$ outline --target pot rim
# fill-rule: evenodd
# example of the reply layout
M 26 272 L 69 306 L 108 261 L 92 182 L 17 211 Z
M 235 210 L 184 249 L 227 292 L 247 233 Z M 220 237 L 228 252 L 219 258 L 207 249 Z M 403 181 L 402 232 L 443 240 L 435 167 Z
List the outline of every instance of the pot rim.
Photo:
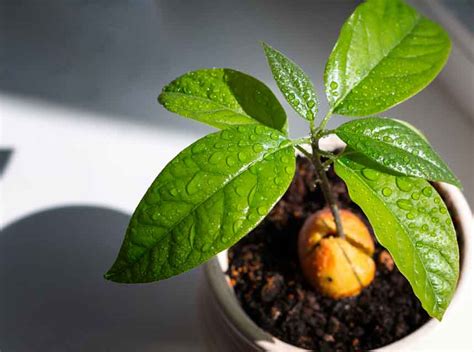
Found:
M 253 343 L 258 347 L 266 351 L 279 352 L 285 351 L 292 352 L 301 352 L 309 350 L 291 345 L 281 340 L 262 329 L 247 315 L 236 298 L 228 276 L 225 272 L 228 268 L 228 250 L 224 250 L 207 262 L 204 267 L 205 275 L 212 289 L 220 309 L 231 323 L 236 332 L 251 345 Z M 457 306 L 460 299 L 460 292 L 466 291 L 468 284 L 465 271 L 472 267 L 473 247 L 471 236 L 472 230 L 472 212 L 465 198 L 460 190 L 454 186 L 443 182 L 437 182 L 439 189 L 451 200 L 453 209 L 459 220 L 459 232 L 463 239 L 461 265 L 461 271 L 457 287 L 447 312 Z M 441 323 L 431 317 L 430 320 L 408 335 L 376 350 L 399 351 L 407 348 L 427 333 L 437 329 Z M 345 146 L 336 136 L 330 136 L 321 141 L 320 148 L 327 150 L 333 150 Z

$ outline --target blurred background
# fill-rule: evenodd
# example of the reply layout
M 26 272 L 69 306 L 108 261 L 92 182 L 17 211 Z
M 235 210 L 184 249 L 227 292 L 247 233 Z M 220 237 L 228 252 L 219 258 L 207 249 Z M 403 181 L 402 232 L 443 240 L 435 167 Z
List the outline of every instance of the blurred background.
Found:
M 0 0 L 0 7 L 0 251 L 0 351 L 176 351 L 205 350 L 200 339 L 195 303 L 199 269 L 155 285 L 123 286 L 103 281 L 102 276 L 115 257 L 131 213 L 147 187 L 162 167 L 181 149 L 213 129 L 173 115 L 157 105 L 156 98 L 164 85 L 184 72 L 205 67 L 230 67 L 246 72 L 265 82 L 281 98 L 272 79 L 259 43 L 265 41 L 282 51 L 299 63 L 313 80 L 321 98 L 321 111 L 327 111 L 322 78 L 326 60 L 337 38 L 340 26 L 359 2 L 354 0 L 317 1 L 313 0 L 241 0 L 237 1 L 185 0 L 94 1 L 84 0 Z M 464 184 L 464 192 L 471 205 L 474 200 L 474 41 L 474 2 L 470 0 L 418 0 L 408 1 L 427 15 L 443 24 L 453 39 L 452 56 L 441 76 L 425 90 L 384 115 L 409 121 L 423 131 Z M 450 345 L 468 351 L 472 318 L 454 329 Z M 297 117 L 286 104 L 291 136 L 301 136 L 307 133 L 305 121 Z M 328 127 L 334 127 L 345 119 L 335 117 Z M 443 342 L 435 344 L 442 350 Z

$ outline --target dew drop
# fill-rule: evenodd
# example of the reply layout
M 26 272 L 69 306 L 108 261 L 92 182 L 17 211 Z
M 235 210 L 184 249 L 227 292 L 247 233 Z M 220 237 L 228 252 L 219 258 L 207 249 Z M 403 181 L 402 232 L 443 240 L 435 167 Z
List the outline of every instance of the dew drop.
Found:
M 192 151 L 193 153 L 197 153 L 201 152 L 206 149 L 205 144 L 201 143 L 197 143 L 192 147 Z
M 407 178 L 401 177 L 396 177 L 396 184 L 398 188 L 402 191 L 408 192 L 409 191 L 412 189 L 413 185 Z
M 381 174 L 377 171 L 369 168 L 366 168 L 362 170 L 362 174 L 366 179 L 371 180 L 373 181 L 378 179 L 380 175 Z
M 423 188 L 422 192 L 424 196 L 429 197 L 432 195 L 432 188 L 428 186 L 424 188 Z
M 392 189 L 388 187 L 384 187 L 382 190 L 382 194 L 386 197 L 389 197 L 392 193 Z
M 219 152 L 215 152 L 210 156 L 208 160 L 210 164 L 215 164 L 219 163 L 222 159 L 223 155 Z
M 245 162 L 247 161 L 249 157 L 248 153 L 244 152 L 246 151 L 242 151 L 238 153 L 238 158 L 241 162 Z
M 260 215 L 265 215 L 266 213 L 266 208 L 262 206 L 257 208 L 257 213 Z
M 177 189 L 173 188 L 171 190 L 170 188 L 169 194 L 170 192 L 171 196 L 175 197 L 179 194 L 178 193 Z
M 228 156 L 226 159 L 226 164 L 230 167 L 234 166 L 236 164 L 236 160 L 234 156 Z
M 199 191 L 199 189 L 201 185 L 201 178 L 199 174 L 197 173 L 196 173 L 186 186 L 186 192 L 191 195 Z
M 255 129 L 255 133 L 259 135 L 262 135 L 260 134 L 264 133 L 264 127 L 262 126 L 257 126 Z
M 418 192 L 414 192 L 413 194 L 412 192 L 411 198 L 414 200 L 418 200 L 420 197 L 420 193 Z
M 252 148 L 254 152 L 258 153 L 262 152 L 264 148 L 263 147 L 261 144 L 254 144 Z
M 223 130 L 221 134 L 221 138 L 224 140 L 228 140 L 232 139 L 232 133 L 230 131 L 226 130 Z
M 278 140 L 279 136 L 280 135 L 276 132 L 272 132 L 270 136 L 272 138 L 270 139 L 277 140 Z
M 243 221 L 239 219 L 240 220 L 236 220 L 233 225 L 233 232 L 236 233 L 238 232 L 241 227 L 242 227 Z
M 399 208 L 405 210 L 410 210 L 412 209 L 412 205 L 411 202 L 405 199 L 399 199 L 396 203 Z
M 245 132 L 246 132 L 246 127 L 242 125 L 241 125 L 237 127 L 237 130 L 242 133 Z
M 220 149 L 226 146 L 226 143 L 220 142 L 216 142 L 214 145 L 214 146 L 216 149 Z

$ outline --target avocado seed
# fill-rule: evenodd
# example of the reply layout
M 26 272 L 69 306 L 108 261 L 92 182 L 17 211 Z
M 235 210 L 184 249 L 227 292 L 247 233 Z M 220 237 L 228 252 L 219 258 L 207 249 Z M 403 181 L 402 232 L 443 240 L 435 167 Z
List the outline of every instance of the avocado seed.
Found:
M 375 273 L 375 264 L 372 258 L 374 251 L 374 243 L 368 229 L 361 219 L 349 210 L 340 210 L 340 215 L 345 238 L 337 237 L 336 225 L 331 211 L 326 208 L 311 215 L 304 224 L 299 234 L 298 245 L 298 252 L 303 274 L 311 285 L 318 289 L 325 295 L 335 299 L 358 295 L 362 289 L 372 283 Z

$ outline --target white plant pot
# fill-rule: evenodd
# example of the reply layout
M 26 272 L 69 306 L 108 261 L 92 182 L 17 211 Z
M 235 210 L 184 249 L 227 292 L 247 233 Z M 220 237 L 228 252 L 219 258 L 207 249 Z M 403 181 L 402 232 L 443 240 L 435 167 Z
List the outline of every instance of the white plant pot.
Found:
M 307 350 L 293 346 L 273 336 L 256 325 L 247 315 L 240 305 L 230 284 L 229 278 L 226 273 L 228 266 L 228 254 L 226 249 L 205 264 L 200 289 L 200 319 L 205 340 L 210 351 L 227 352 L 249 352 L 253 351 L 290 352 L 301 352 Z M 472 246 L 472 213 L 462 193 L 455 187 L 444 183 L 440 183 L 442 193 L 452 202 L 453 210 L 459 222 L 460 235 L 463 239 L 462 243 L 461 274 L 455 294 L 450 305 L 451 310 L 457 305 L 462 295 L 469 294 L 467 277 L 472 268 L 473 251 Z M 442 328 L 442 324 L 434 319 L 430 319 L 427 323 L 405 337 L 379 349 L 385 351 L 411 351 L 430 335 Z M 342 145 L 337 140 L 331 139 L 322 140 L 321 149 L 332 150 Z

